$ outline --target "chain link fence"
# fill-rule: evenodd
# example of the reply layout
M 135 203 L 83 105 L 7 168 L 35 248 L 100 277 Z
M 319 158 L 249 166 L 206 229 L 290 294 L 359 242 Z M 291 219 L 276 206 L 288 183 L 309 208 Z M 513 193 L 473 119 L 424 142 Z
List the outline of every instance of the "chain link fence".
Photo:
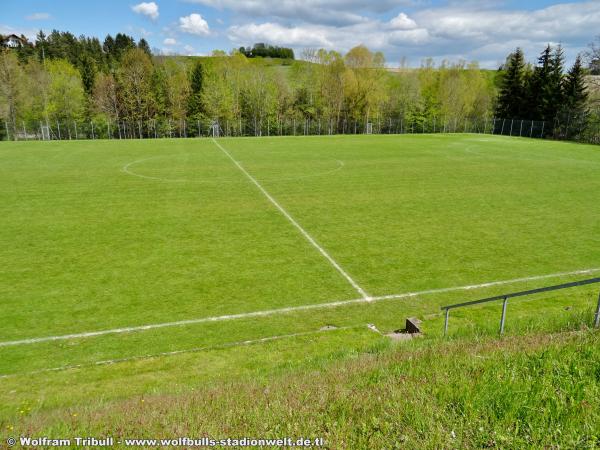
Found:
M 552 121 L 540 121 L 509 118 L 479 117 L 450 118 L 446 117 L 394 117 L 377 118 L 372 120 L 343 119 L 338 121 L 322 118 L 285 117 L 273 119 L 228 120 L 188 119 L 113 120 L 101 119 L 86 121 L 65 120 L 45 121 L 22 121 L 18 123 L 0 122 L 0 140 L 22 141 L 35 140 L 158 139 L 217 137 L 330 135 L 389 134 L 475 133 L 546 139 L 569 140 L 600 144 L 600 111 L 583 115 L 564 114 Z

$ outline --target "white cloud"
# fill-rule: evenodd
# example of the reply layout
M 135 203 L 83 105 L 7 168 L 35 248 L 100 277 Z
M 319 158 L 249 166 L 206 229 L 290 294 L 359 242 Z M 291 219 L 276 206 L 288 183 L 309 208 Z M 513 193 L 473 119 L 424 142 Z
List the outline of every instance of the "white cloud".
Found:
M 302 2 L 295 0 L 280 0 L 276 2 L 272 0 L 186 0 L 190 3 L 195 3 L 221 9 L 229 9 L 235 11 L 262 13 L 268 12 L 274 10 L 278 12 L 292 12 L 302 3 L 313 9 L 356 10 L 365 10 L 380 13 L 389 11 L 399 6 L 414 5 L 420 2 L 416 0 L 379 0 L 375 1 L 371 0 L 305 0 Z
M 518 45 L 524 49 L 529 60 L 534 61 L 547 43 L 561 42 L 566 51 L 567 64 L 571 64 L 575 57 L 600 30 L 600 1 L 582 1 L 570 3 L 561 3 L 539 9 L 509 9 L 506 2 L 494 0 L 462 1 L 448 1 L 445 6 L 433 6 L 429 1 L 425 7 L 414 8 L 410 16 L 401 12 L 391 19 L 375 13 L 365 15 L 356 20 L 350 20 L 343 13 L 339 13 L 340 20 L 313 18 L 305 11 L 312 8 L 320 12 L 337 7 L 342 11 L 349 11 L 348 6 L 355 6 L 357 12 L 385 10 L 394 2 L 371 2 L 378 5 L 369 6 L 363 0 L 304 0 L 301 7 L 290 0 L 281 0 L 275 5 L 265 0 L 195 0 L 205 4 L 234 10 L 239 13 L 255 10 L 254 20 L 234 16 L 232 22 L 242 21 L 228 29 L 228 37 L 234 44 L 247 45 L 258 42 L 290 46 L 297 50 L 307 47 L 322 47 L 345 52 L 355 45 L 364 44 L 371 49 L 383 51 L 389 61 L 397 61 L 404 55 L 416 62 L 426 57 L 432 57 L 439 62 L 443 59 L 456 60 L 480 60 L 482 67 L 494 68 Z M 273 13 L 269 17 L 264 5 L 272 6 Z M 263 12 L 269 19 L 256 21 Z M 277 20 L 285 14 L 289 16 L 286 20 Z
M 374 19 L 355 24 L 342 27 L 337 27 L 325 25 L 305 24 L 286 26 L 276 23 L 270 22 L 259 24 L 252 23 L 243 25 L 233 26 L 228 29 L 228 38 L 236 44 L 247 45 L 258 42 L 288 46 L 298 49 L 309 47 L 321 47 L 345 52 L 355 46 L 363 44 L 374 50 L 388 50 L 395 46 L 422 46 L 428 42 L 431 37 L 427 29 L 418 27 L 414 21 L 407 17 L 401 25 L 398 21 L 384 22 Z M 412 27 L 412 29 L 403 29 L 398 26 L 403 25 L 405 28 Z
M 169 46 L 177 45 L 177 43 L 176 39 L 172 38 L 165 38 L 163 42 L 164 45 Z
M 404 30 L 400 30 L 392 31 L 388 36 L 388 43 L 397 46 L 401 46 L 409 44 L 416 45 L 420 45 L 425 44 L 429 42 L 431 37 L 427 29 L 421 28 L 420 29 Z
M 300 0 L 280 0 L 276 1 L 270 0 L 186 0 L 191 3 L 196 3 L 219 9 L 228 9 L 246 17 L 265 17 L 304 21 L 313 24 L 346 25 L 359 23 L 368 20 L 361 12 L 383 13 L 399 6 L 415 4 L 419 0 Z
M 317 26 L 306 26 L 288 27 L 275 23 L 270 23 L 256 24 L 252 23 L 240 26 L 233 26 L 229 28 L 228 33 L 230 39 L 235 42 L 245 44 L 260 42 L 274 43 L 278 45 L 282 45 L 295 47 L 300 46 L 313 46 L 329 48 L 333 46 L 333 42 L 327 39 L 330 30 Z
M 47 20 L 51 18 L 51 14 L 43 12 L 38 12 L 30 15 L 26 16 L 26 20 L 32 21 Z
M 159 9 L 158 5 L 154 2 L 143 2 L 138 4 L 131 7 L 131 8 L 135 13 L 143 15 L 148 17 L 153 20 L 156 20 L 159 16 Z
M 501 38 L 537 40 L 564 40 L 570 37 L 592 37 L 600 27 L 600 2 L 596 1 L 555 5 L 545 8 L 531 11 L 517 10 L 483 10 L 460 8 L 443 8 L 426 10 L 416 14 L 420 23 L 430 28 L 436 35 L 449 39 L 467 39 L 496 40 Z
M 200 14 L 194 13 L 188 16 L 182 17 L 179 20 L 180 25 L 179 27 L 183 32 L 196 35 L 206 35 L 210 34 L 210 29 L 208 23 L 203 18 Z
M 399 30 L 411 30 L 417 28 L 417 25 L 415 21 L 407 16 L 405 13 L 401 13 L 391 20 L 390 23 L 391 28 Z

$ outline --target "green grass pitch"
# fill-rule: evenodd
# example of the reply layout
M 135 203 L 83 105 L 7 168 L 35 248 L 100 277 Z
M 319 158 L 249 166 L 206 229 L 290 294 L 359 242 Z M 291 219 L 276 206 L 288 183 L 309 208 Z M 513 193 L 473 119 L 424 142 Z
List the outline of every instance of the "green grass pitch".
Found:
M 351 328 L 300 340 L 294 354 L 319 355 L 370 345 L 380 337 L 359 327 L 372 322 L 384 331 L 399 328 L 407 315 L 437 315 L 440 305 L 507 291 L 586 277 L 571 275 L 394 299 L 379 297 L 600 268 L 600 150 L 594 146 L 473 134 L 219 139 L 200 139 L 121 141 L 13 142 L 0 144 L 0 362 L 1 404 L 39 401 L 48 381 L 33 372 L 50 368 L 82 365 L 79 374 L 58 372 L 52 375 L 56 383 L 71 384 L 69 377 L 85 377 L 85 367 L 96 362 L 227 345 L 248 340 L 315 331 L 326 325 Z M 225 316 L 241 315 L 237 318 L 18 345 L 1 345 L 9 342 Z M 261 358 L 260 347 L 220 358 L 218 353 L 195 356 L 221 373 L 240 367 L 250 367 Z M 298 307 L 362 298 L 343 272 L 376 301 L 350 303 L 329 308 L 303 309 Z M 144 370 L 163 370 L 167 380 L 175 357 L 154 358 Z M 261 317 L 243 314 L 284 308 L 291 309 Z M 29 376 L 31 395 L 14 380 Z M 115 382 L 116 372 L 103 372 L 98 378 Z M 593 288 L 580 295 L 587 308 Z M 283 365 L 286 345 L 276 344 Z M 140 392 L 148 387 L 148 379 L 137 381 Z

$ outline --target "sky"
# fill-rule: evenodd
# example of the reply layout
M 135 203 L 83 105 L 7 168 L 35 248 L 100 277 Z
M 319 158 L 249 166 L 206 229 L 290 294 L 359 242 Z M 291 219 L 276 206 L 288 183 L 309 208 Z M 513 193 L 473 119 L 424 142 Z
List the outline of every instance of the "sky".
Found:
M 153 48 L 165 53 L 192 55 L 208 55 L 215 49 L 229 50 L 258 42 L 294 48 L 298 56 L 304 48 L 322 48 L 344 52 L 359 44 L 384 53 L 388 65 L 395 68 L 403 59 L 410 67 L 418 67 L 425 58 L 433 58 L 438 64 L 442 61 L 478 61 L 482 68 L 496 68 L 517 45 L 524 49 L 528 60 L 534 62 L 546 44 L 562 44 L 569 65 L 600 32 L 600 0 L 585 1 L 509 0 L 189 0 L 84 0 L 2 0 L 0 19 L 0 34 L 22 33 L 31 38 L 41 29 L 47 32 L 53 29 L 103 38 L 108 34 L 126 33 L 138 39 L 145 38 Z

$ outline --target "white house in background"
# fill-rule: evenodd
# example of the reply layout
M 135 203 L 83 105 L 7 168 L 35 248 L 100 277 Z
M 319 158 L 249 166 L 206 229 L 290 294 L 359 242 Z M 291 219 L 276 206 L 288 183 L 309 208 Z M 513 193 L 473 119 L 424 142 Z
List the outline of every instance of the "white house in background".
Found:
M 12 35 L 5 36 L 2 42 L 3 47 L 14 48 L 18 48 L 23 46 L 24 44 L 24 40 L 18 36 L 14 34 L 10 34 Z

